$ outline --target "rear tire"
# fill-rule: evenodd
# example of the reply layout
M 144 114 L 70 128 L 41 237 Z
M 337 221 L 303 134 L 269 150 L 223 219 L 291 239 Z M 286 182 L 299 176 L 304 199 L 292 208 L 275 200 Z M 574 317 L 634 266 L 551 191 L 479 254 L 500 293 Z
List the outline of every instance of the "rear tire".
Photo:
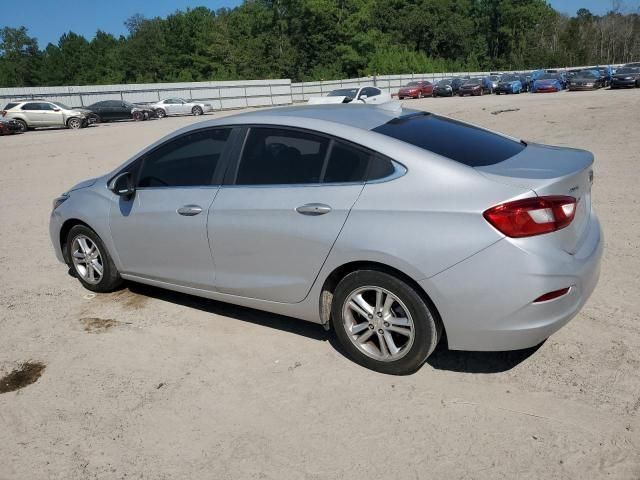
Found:
M 137 112 L 133 112 L 132 117 L 134 121 L 141 121 L 145 119 L 145 117 L 144 113 L 140 111 L 135 111 Z
M 20 133 L 24 133 L 28 130 L 28 126 L 26 122 L 20 119 L 16 119 L 15 121 L 19 126 L 19 131 Z
M 395 375 L 404 375 L 413 373 L 421 367 L 437 345 L 442 331 L 440 319 L 434 308 L 412 287 L 398 278 L 382 271 L 372 270 L 361 270 L 349 274 L 341 280 L 334 292 L 331 316 L 335 332 L 340 344 L 351 359 L 362 366 L 383 373 Z
M 77 225 L 72 227 L 67 236 L 65 249 L 69 264 L 81 284 L 88 290 L 101 293 L 109 292 L 117 289 L 123 282 L 107 250 L 99 236 L 91 229 L 83 225 Z
M 203 112 L 202 108 L 198 106 L 194 106 L 192 109 L 192 114 L 195 116 L 199 116 L 203 114 Z

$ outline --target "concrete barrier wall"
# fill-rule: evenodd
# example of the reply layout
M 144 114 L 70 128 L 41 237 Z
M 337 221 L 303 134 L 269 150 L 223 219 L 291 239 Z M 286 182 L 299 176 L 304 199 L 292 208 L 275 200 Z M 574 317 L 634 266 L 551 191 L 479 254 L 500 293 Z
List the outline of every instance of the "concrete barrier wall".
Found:
M 72 107 L 79 106 L 87 106 L 99 101 L 108 100 L 124 100 L 132 102 L 156 102 L 163 99 L 174 97 L 187 98 L 211 103 L 216 110 L 284 105 L 292 104 L 291 83 L 290 79 L 274 79 L 271 80 L 223 81 L 200 82 L 143 84 L 83 86 L 8 88 L 0 88 L 1 106 L 10 101 L 25 99 L 43 99 L 60 102 Z

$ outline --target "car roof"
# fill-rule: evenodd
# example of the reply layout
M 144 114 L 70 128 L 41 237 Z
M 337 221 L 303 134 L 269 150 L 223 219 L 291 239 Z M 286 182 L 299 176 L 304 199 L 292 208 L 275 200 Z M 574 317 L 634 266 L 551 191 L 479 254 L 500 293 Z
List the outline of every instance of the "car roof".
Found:
M 325 105 L 308 105 L 294 106 L 237 114 L 221 119 L 228 122 L 230 120 L 237 124 L 266 122 L 271 123 L 278 123 L 295 124 L 295 119 L 309 119 L 341 124 L 365 130 L 369 130 L 384 124 L 397 117 L 413 113 L 415 110 L 403 109 L 399 102 L 389 102 L 381 105 L 349 104 Z

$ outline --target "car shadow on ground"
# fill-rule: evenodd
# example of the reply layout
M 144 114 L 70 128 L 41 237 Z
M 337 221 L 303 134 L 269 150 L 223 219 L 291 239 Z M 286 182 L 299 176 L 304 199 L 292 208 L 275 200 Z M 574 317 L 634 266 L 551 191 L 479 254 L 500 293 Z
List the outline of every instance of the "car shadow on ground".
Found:
M 156 299 L 249 323 L 279 330 L 319 341 L 326 341 L 342 355 L 349 358 L 347 353 L 341 347 L 332 331 L 327 331 L 320 325 L 285 316 L 239 306 L 173 291 L 136 283 L 127 283 L 126 288 L 132 293 Z M 481 373 L 488 374 L 505 372 L 515 367 L 527 359 L 537 351 L 542 344 L 532 348 L 522 350 L 503 352 L 477 352 L 448 350 L 445 339 L 443 339 L 426 363 L 434 369 L 476 374 Z

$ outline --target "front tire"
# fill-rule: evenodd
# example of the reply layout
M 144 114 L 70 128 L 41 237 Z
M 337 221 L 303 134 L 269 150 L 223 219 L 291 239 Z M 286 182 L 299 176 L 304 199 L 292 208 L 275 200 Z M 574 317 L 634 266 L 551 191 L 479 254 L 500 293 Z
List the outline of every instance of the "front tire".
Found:
M 81 129 L 83 126 L 83 120 L 77 117 L 71 117 L 67 122 L 67 127 L 70 129 Z
M 192 109 L 192 114 L 195 116 L 199 116 L 203 114 L 203 112 L 202 108 L 198 106 L 194 106 Z
M 357 363 L 367 368 L 386 374 L 401 375 L 413 373 L 421 367 L 435 348 L 440 338 L 441 329 L 438 314 L 416 290 L 402 280 L 385 272 L 374 270 L 359 270 L 344 277 L 335 289 L 332 305 L 332 322 L 339 342 L 349 356 Z
M 66 250 L 69 263 L 80 283 L 88 290 L 101 293 L 109 292 L 118 288 L 123 281 L 119 274 L 115 265 L 101 239 L 94 231 L 83 225 L 76 225 L 70 231 L 67 237 Z
M 160 108 L 156 110 L 156 112 L 157 118 L 161 119 L 166 117 L 167 115 L 166 111 L 164 109 Z

